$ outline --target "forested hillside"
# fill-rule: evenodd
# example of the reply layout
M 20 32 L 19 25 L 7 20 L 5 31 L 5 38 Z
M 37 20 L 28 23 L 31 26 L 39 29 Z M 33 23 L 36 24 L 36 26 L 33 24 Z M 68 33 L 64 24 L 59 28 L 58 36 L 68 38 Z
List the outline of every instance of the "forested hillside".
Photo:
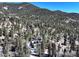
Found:
M 53 11 L 33 5 L 29 3 L 18 3 L 20 4 L 14 3 L 0 3 L 0 56 L 3 57 L 76 57 L 74 56 L 79 57 L 79 14 L 77 13 L 69 13 L 62 11 L 59 10 Z

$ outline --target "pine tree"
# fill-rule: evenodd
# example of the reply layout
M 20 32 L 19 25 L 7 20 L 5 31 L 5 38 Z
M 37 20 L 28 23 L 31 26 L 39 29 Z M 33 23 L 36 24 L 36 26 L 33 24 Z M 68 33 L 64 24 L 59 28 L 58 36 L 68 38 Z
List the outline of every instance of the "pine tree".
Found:
M 79 57 L 79 46 L 78 44 L 76 52 L 76 56 Z

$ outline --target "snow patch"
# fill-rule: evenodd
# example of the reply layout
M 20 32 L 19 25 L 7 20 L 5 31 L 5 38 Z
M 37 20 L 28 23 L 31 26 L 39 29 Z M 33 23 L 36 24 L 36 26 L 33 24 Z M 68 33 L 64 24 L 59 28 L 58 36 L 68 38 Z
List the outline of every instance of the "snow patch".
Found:
M 0 14 L 4 14 L 1 10 L 0 13 Z
M 77 41 L 74 42 L 76 43 L 74 44 L 79 45 L 79 42 Z
M 2 28 L 1 24 L 0 27 L 1 28 Z
M 35 57 L 37 56 L 30 55 L 30 57 Z
M 71 21 L 67 20 L 64 22 L 68 23 Z
M 2 35 L 0 38 L 0 39 L 4 39 L 6 37 Z
M 48 49 L 45 49 L 44 54 L 48 54 Z
M 52 29 L 52 33 L 57 29 L 54 29 L 56 28 Z
M 8 6 L 4 6 L 3 9 L 8 10 Z
M 24 7 L 21 6 L 17 9 L 22 9 Z
M 18 19 L 20 19 L 20 17 L 18 16 L 14 16 Z

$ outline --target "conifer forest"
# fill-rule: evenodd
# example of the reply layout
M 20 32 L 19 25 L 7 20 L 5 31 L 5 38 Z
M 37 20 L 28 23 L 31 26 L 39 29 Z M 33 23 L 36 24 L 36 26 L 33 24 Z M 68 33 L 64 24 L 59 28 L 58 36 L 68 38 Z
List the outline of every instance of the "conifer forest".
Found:
M 53 11 L 43 8 L 41 8 L 32 4 L 24 2 L 25 3 L 16 4 L 18 3 L 0 3 L 0 57 L 79 57 L 79 14 L 77 13 L 68 13 L 63 11 L 57 10 Z

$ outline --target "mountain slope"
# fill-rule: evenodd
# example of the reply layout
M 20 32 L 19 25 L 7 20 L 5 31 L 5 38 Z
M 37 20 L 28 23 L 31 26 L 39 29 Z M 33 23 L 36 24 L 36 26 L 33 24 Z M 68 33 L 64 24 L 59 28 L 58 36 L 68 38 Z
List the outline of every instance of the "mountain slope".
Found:
M 79 29 L 78 27 L 79 21 L 79 14 L 77 13 L 68 13 L 61 11 L 57 10 L 55 11 L 51 11 L 47 9 L 40 8 L 29 3 L 0 3 L 0 13 L 3 18 L 3 15 L 11 16 L 15 15 L 14 16 L 16 15 L 20 17 L 25 17 L 25 20 L 27 18 L 31 20 L 35 20 L 34 21 L 38 19 L 42 21 L 40 22 L 47 22 L 46 25 L 48 24 L 53 27 L 54 26 L 63 27 L 67 28 L 65 27 L 69 28 L 73 28 L 70 30 L 74 30 L 74 28 L 75 28 Z
M 38 56 L 43 56 L 45 55 L 45 51 L 50 57 L 51 55 L 50 51 L 51 52 L 52 50 L 52 57 L 55 56 L 61 57 L 61 56 L 65 57 L 63 56 L 70 56 L 68 57 L 75 56 L 79 56 L 79 26 L 79 14 L 77 13 L 68 13 L 61 11 L 58 10 L 54 11 L 53 11 L 46 9 L 35 6 L 29 3 L 0 3 L 0 56 L 11 57 L 25 57 L 32 56 L 34 54 Z

